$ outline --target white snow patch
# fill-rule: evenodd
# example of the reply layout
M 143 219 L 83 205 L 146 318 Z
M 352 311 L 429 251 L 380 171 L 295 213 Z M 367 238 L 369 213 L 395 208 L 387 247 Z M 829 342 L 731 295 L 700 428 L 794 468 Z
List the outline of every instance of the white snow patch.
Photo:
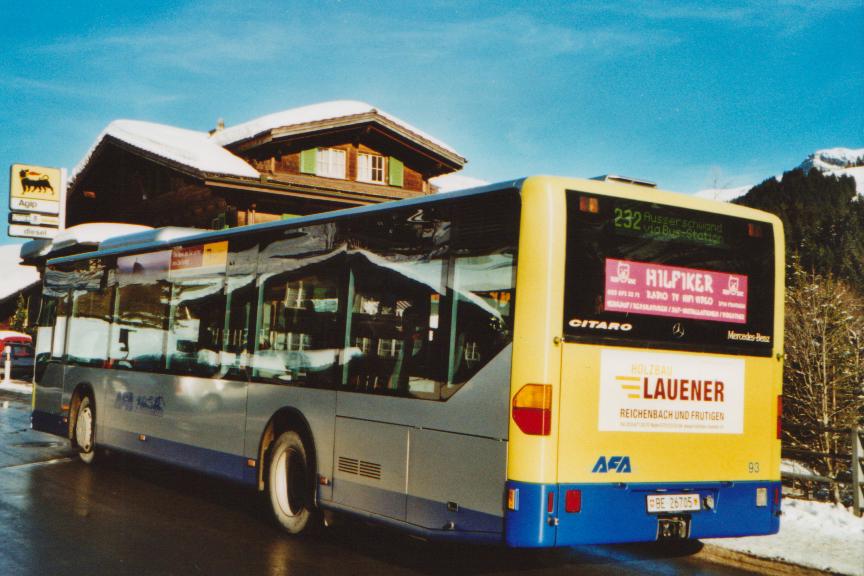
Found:
M 707 189 L 696 192 L 694 196 L 718 201 L 729 202 L 745 195 L 754 186 L 750 185 L 746 185 L 732 188 Z
M 447 144 L 423 132 L 417 128 L 364 102 L 349 100 L 338 100 L 309 105 L 270 114 L 250 121 L 226 128 L 213 134 L 212 141 L 222 146 L 227 146 L 236 142 L 251 138 L 266 131 L 281 127 L 285 127 L 370 113 L 376 113 L 396 124 L 402 128 L 430 142 L 455 154 L 455 150 Z
M 434 177 L 429 180 L 430 183 L 438 188 L 438 193 L 444 193 L 487 185 L 490 182 L 476 178 L 459 174 L 446 174 L 440 176 Z
M 142 150 L 175 162 L 198 169 L 202 172 L 253 178 L 258 178 L 261 174 L 242 159 L 234 155 L 212 139 L 208 133 L 148 122 L 121 119 L 111 122 L 97 138 L 94 144 L 70 174 L 70 180 L 74 179 L 87 164 L 98 146 L 106 136 L 111 136 Z
M 8 245 L 0 245 L 0 279 L 0 298 L 5 298 L 16 292 L 20 291 L 35 283 L 39 282 L 40 277 L 36 268 L 31 266 L 24 266 L 20 264 L 20 244 L 10 244 Z
M 856 190 L 858 194 L 864 196 L 864 148 L 854 149 L 838 147 L 816 151 L 798 166 L 806 172 L 814 168 L 826 174 L 837 176 L 845 175 L 853 177 L 856 182 Z
M 26 381 L 18 380 L 10 380 L 9 384 L 6 384 L 4 380 L 0 378 L 0 390 L 17 393 L 26 394 L 32 394 L 32 384 L 27 383 Z
M 94 222 L 81 224 L 67 228 L 59 232 L 52 241 L 53 246 L 59 248 L 77 244 L 91 244 L 96 245 L 109 238 L 153 229 L 148 226 L 124 223 Z
M 782 506 L 783 513 L 778 534 L 770 536 L 722 539 L 705 539 L 706 543 L 764 558 L 774 559 L 827 571 L 857 576 L 864 576 L 864 518 L 858 518 L 842 506 L 825 503 L 800 500 L 784 499 Z
M 819 477 L 820 475 L 800 462 L 783 458 L 781 461 L 781 473 L 789 473 Z

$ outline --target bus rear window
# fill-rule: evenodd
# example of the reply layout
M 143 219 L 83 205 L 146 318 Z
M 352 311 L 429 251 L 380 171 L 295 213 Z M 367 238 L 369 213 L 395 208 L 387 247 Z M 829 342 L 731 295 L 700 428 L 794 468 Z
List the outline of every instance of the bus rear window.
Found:
M 567 251 L 564 334 L 567 340 L 644 347 L 658 347 L 770 356 L 773 338 L 774 276 L 773 229 L 766 223 L 651 203 L 567 191 Z

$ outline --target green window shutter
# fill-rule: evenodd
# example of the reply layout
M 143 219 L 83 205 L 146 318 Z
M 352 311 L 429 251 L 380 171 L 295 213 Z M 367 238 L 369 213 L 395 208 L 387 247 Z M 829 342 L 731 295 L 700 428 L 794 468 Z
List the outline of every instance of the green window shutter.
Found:
M 404 167 L 403 162 L 391 156 L 388 161 L 389 173 L 388 183 L 393 186 L 402 187 L 404 182 Z
M 301 151 L 300 160 L 300 173 L 315 174 L 316 170 L 317 148 L 316 148 Z

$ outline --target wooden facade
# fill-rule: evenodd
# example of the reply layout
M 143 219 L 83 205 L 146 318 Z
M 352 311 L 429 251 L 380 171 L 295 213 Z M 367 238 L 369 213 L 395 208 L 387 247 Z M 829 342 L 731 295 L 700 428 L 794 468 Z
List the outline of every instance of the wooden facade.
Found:
M 242 225 L 428 194 L 433 191 L 428 179 L 461 169 L 466 160 L 447 147 L 417 134 L 373 108 L 358 114 L 290 125 L 268 127 L 252 136 L 233 140 L 219 146 L 243 161 L 250 168 L 243 174 L 201 168 L 162 151 L 137 146 L 134 139 L 112 135 L 109 129 L 97 143 L 83 167 L 72 179 L 68 192 L 66 226 L 98 221 L 125 222 L 159 227 L 168 225 L 207 228 Z M 163 141 L 158 144 L 170 152 L 173 143 L 163 135 L 177 129 L 162 126 Z M 211 141 L 219 143 L 219 130 L 210 133 Z

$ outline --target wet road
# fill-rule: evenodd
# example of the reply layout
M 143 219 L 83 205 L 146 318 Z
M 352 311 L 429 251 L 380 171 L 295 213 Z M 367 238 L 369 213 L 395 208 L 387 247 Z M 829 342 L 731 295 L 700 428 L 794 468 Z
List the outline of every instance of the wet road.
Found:
M 578 574 L 739 575 L 751 572 L 706 563 L 691 550 L 675 554 L 652 546 L 595 546 L 553 551 L 523 551 L 484 547 L 428 544 L 386 529 L 346 520 L 315 537 L 293 539 L 284 535 L 270 522 L 264 502 L 248 489 L 196 474 L 117 455 L 89 467 L 78 462 L 61 439 L 29 430 L 29 397 L 0 391 L 0 575 L 197 575 L 434 574 L 515 575 Z M 8 408 L 1 408 L 4 400 L 10 401 Z

